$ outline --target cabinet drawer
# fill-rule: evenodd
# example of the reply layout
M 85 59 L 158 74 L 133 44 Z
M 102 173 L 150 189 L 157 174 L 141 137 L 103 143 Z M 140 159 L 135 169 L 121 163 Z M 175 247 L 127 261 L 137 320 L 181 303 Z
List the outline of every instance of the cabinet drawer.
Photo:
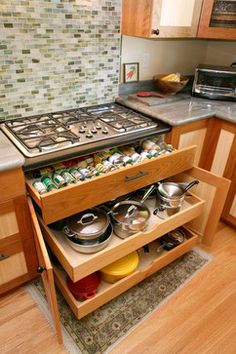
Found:
M 151 213 L 151 217 L 149 221 L 148 227 L 145 232 L 140 232 L 125 239 L 121 239 L 114 234 L 112 236 L 110 242 L 106 248 L 96 253 L 90 255 L 77 252 L 70 247 L 62 231 L 55 230 L 45 225 L 39 216 L 39 220 L 44 238 L 46 242 L 65 270 L 72 280 L 76 281 L 86 276 L 91 273 L 96 271 L 139 248 L 148 243 L 153 241 L 167 232 L 176 228 L 188 222 L 201 214 L 204 206 L 204 201 L 194 196 L 192 196 L 185 200 L 183 205 L 178 213 L 164 219 L 161 219 Z
M 192 146 L 178 151 L 136 164 L 134 166 L 122 168 L 117 171 L 111 172 L 88 181 L 84 181 L 73 186 L 68 186 L 61 189 L 40 195 L 32 185 L 32 180 L 27 180 L 26 182 L 30 194 L 42 211 L 42 217 L 45 224 L 49 224 L 84 210 L 95 206 L 110 200 L 126 194 L 170 176 L 184 171 L 192 167 L 196 150 L 196 146 Z
M 150 253 L 144 253 L 142 249 L 139 252 L 139 264 L 138 268 L 135 272 L 113 284 L 106 283 L 105 281 L 102 281 L 98 288 L 96 297 L 82 301 L 76 300 L 69 290 L 66 283 L 66 272 L 60 268 L 54 267 L 55 280 L 57 285 L 76 316 L 78 320 L 110 300 L 119 295 L 165 266 L 176 259 L 192 249 L 192 248 L 197 242 L 197 236 L 193 233 L 186 229 L 187 236 L 187 240 L 182 244 L 167 252 L 162 253 L 158 256 L 157 250 L 158 244 L 158 240 L 150 244 Z

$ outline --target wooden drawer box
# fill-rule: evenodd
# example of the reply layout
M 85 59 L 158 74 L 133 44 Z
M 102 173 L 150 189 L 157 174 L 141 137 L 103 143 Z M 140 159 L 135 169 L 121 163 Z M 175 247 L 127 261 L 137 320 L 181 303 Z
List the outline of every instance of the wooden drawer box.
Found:
M 57 285 L 76 316 L 79 319 L 83 317 L 108 301 L 119 295 L 165 266 L 192 249 L 192 248 L 197 242 L 197 235 L 185 229 L 187 236 L 187 240 L 182 244 L 167 252 L 163 252 L 158 257 L 157 248 L 157 242 L 150 243 L 150 254 L 143 253 L 140 249 L 139 258 L 140 259 L 138 268 L 135 272 L 113 284 L 110 284 L 102 281 L 98 288 L 97 295 L 93 298 L 82 301 L 76 300 L 69 290 L 66 283 L 66 274 L 64 270 L 60 268 L 54 267 L 55 280 Z
M 161 236 L 167 232 L 188 222 L 201 214 L 205 202 L 197 197 L 193 196 L 184 201 L 183 206 L 179 212 L 163 220 L 152 214 L 146 231 L 137 233 L 136 234 L 125 239 L 121 239 L 114 234 L 112 237 L 110 242 L 106 248 L 96 253 L 88 255 L 77 252 L 68 244 L 63 232 L 50 228 L 44 224 L 41 218 L 39 218 L 40 224 L 44 238 L 46 242 L 65 270 L 73 281 L 76 281 L 126 255 Z
M 192 146 L 178 151 L 136 164 L 130 167 L 126 167 L 102 176 L 100 176 L 73 186 L 64 187 L 64 188 L 41 195 L 38 193 L 32 185 L 32 180 L 26 180 L 29 193 L 40 208 L 42 212 L 42 219 L 46 225 L 87 209 L 98 205 L 107 201 L 118 197 L 158 181 L 169 177 L 175 174 L 180 173 L 192 167 L 196 150 L 196 146 Z

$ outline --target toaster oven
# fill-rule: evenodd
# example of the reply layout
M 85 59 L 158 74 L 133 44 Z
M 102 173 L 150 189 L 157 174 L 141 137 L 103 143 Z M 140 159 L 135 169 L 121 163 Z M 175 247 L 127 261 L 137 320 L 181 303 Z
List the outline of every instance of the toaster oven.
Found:
M 209 65 L 199 65 L 195 70 L 194 83 L 193 81 L 192 95 L 197 96 L 204 97 L 209 99 L 230 100 L 236 101 L 236 68 L 232 67 L 217 66 Z

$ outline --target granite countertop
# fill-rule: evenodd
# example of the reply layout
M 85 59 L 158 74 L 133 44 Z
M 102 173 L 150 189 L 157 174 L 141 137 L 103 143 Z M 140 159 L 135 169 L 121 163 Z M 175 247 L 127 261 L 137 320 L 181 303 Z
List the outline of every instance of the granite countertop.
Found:
M 25 160 L 23 156 L 17 149 L 1 131 L 0 132 L 0 153 L 1 151 L 0 160 L 0 172 L 16 168 L 18 168 L 24 165 Z
M 164 103 L 160 102 L 158 104 L 149 106 L 148 105 L 135 100 L 128 99 L 128 95 L 122 95 L 117 98 L 116 101 L 126 106 L 158 119 L 171 125 L 172 126 L 176 126 L 197 121 L 201 119 L 208 118 L 215 116 L 221 119 L 234 123 L 236 123 L 236 103 L 227 101 L 213 101 L 211 100 L 193 97 L 188 94 L 180 94 L 175 97 L 173 101 L 168 100 Z M 25 159 L 21 153 L 17 149 L 0 130 L 0 149 L 1 153 L 0 162 L 0 172 L 3 171 L 20 167 L 25 165 Z
M 153 117 L 161 120 L 173 126 L 181 125 L 192 122 L 197 121 L 201 119 L 208 118 L 215 116 L 221 119 L 226 120 L 233 123 L 236 123 L 236 103 L 228 101 L 219 101 L 193 97 L 189 95 L 184 95 L 178 100 L 172 102 L 164 103 L 159 102 L 155 105 L 148 105 L 138 101 L 129 99 L 127 95 L 123 96 L 120 96 L 115 100 L 119 103 Z

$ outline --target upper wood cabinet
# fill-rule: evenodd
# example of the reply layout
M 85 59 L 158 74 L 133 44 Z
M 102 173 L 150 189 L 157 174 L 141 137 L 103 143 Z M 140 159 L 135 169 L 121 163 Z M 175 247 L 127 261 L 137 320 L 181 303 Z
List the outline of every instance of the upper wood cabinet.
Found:
M 136 36 L 150 38 L 168 38 L 180 37 L 178 38 L 196 37 L 201 10 L 203 0 L 137 0 L 123 0 L 122 5 L 122 22 L 121 33 L 124 35 Z
M 197 36 L 203 38 L 210 38 L 221 39 L 236 40 L 236 1 L 211 0 L 204 0 L 203 5 L 202 12 L 200 20 L 198 32 Z

